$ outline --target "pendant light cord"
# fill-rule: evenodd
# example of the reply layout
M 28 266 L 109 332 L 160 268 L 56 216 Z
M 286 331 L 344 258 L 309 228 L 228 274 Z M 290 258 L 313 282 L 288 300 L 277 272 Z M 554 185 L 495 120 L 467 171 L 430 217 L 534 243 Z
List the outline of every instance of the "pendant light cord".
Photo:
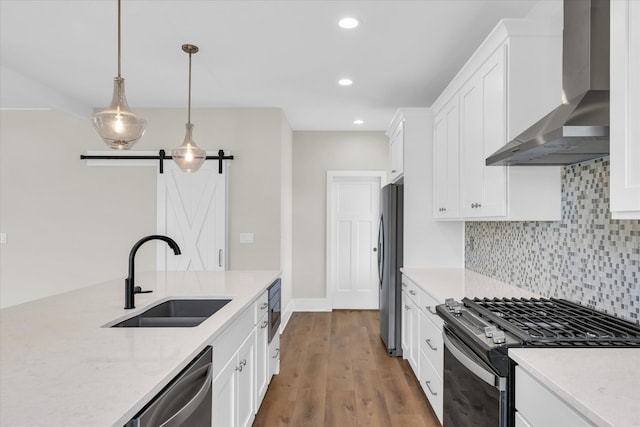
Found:
M 188 90 L 188 124 L 191 124 L 190 118 L 191 116 L 191 65 L 191 60 L 192 54 L 193 53 L 189 52 L 189 69 Z
M 117 45 L 118 53 L 118 72 L 117 74 L 119 79 L 121 76 L 121 0 L 118 0 L 118 18 L 117 16 L 118 22 L 118 47 Z

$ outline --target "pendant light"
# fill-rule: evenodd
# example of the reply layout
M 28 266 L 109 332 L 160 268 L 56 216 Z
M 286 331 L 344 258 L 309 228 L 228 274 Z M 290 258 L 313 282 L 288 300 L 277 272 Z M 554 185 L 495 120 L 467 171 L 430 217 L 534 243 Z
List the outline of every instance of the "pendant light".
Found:
M 99 135 L 110 148 L 122 150 L 128 150 L 142 137 L 145 131 L 146 124 L 146 120 L 136 115 L 128 106 L 125 95 L 124 80 L 121 76 L 121 15 L 120 8 L 121 0 L 118 1 L 118 73 L 114 80 L 114 84 L 113 97 L 110 106 L 106 109 L 93 114 L 92 118 L 92 122 Z
M 184 44 L 181 49 L 189 55 L 189 68 L 188 101 L 188 121 L 186 125 L 186 132 L 184 142 L 178 147 L 172 150 L 172 157 L 176 164 L 185 172 L 195 172 L 199 169 L 206 159 L 206 151 L 198 147 L 192 139 L 192 135 L 193 125 L 190 120 L 191 116 L 191 56 L 199 51 L 197 46 L 189 44 Z

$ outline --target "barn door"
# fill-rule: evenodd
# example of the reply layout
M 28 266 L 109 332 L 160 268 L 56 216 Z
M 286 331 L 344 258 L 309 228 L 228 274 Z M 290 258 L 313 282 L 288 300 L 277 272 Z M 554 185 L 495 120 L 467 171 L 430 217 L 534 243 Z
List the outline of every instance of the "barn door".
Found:
M 157 194 L 157 229 L 159 234 L 164 234 L 176 240 L 182 251 L 182 256 L 176 256 L 163 245 L 158 245 L 157 254 L 157 266 L 158 270 L 183 271 L 189 270 L 200 271 L 224 270 L 226 265 L 226 164 L 222 174 L 218 174 L 218 162 L 206 161 L 197 173 L 184 173 L 172 162 L 164 162 L 164 173 L 158 175 Z

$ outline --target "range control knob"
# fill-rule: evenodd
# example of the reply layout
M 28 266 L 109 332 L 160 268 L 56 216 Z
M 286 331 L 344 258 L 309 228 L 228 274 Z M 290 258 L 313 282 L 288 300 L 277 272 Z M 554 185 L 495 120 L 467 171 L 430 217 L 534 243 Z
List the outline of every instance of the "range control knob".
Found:
M 496 326 L 489 326 L 484 328 L 484 333 L 486 337 L 487 338 L 491 338 L 497 330 Z
M 454 311 L 458 313 L 459 313 L 459 309 L 458 311 L 455 311 L 456 307 L 460 307 L 460 303 L 455 300 L 452 298 L 447 298 L 445 301 L 445 305 L 449 311 Z
M 495 331 L 492 336 L 493 343 L 496 344 L 501 344 L 506 342 L 506 337 L 504 331 Z
M 461 306 L 459 304 L 453 307 L 453 314 L 458 316 L 462 314 L 461 312 L 462 310 Z

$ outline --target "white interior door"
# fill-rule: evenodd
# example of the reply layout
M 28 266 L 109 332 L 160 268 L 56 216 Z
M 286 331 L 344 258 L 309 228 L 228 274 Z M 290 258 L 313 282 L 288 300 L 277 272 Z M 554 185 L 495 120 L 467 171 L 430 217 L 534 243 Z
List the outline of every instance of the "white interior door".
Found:
M 206 161 L 197 173 L 183 173 L 172 160 L 164 163 L 164 173 L 158 175 L 157 198 L 157 233 L 166 235 L 174 239 L 180 245 L 182 255 L 174 256 L 172 251 L 167 250 L 166 245 L 158 245 L 157 262 L 158 270 L 166 269 L 172 271 L 184 271 L 188 270 L 205 271 L 224 270 L 226 263 L 226 164 L 222 174 L 218 174 L 218 161 Z
M 378 291 L 377 254 L 374 250 L 377 246 L 377 236 L 380 211 L 380 191 L 385 176 L 385 172 L 341 172 L 328 172 L 327 187 L 328 191 L 327 240 L 327 294 L 333 309 L 378 309 L 379 301 Z

